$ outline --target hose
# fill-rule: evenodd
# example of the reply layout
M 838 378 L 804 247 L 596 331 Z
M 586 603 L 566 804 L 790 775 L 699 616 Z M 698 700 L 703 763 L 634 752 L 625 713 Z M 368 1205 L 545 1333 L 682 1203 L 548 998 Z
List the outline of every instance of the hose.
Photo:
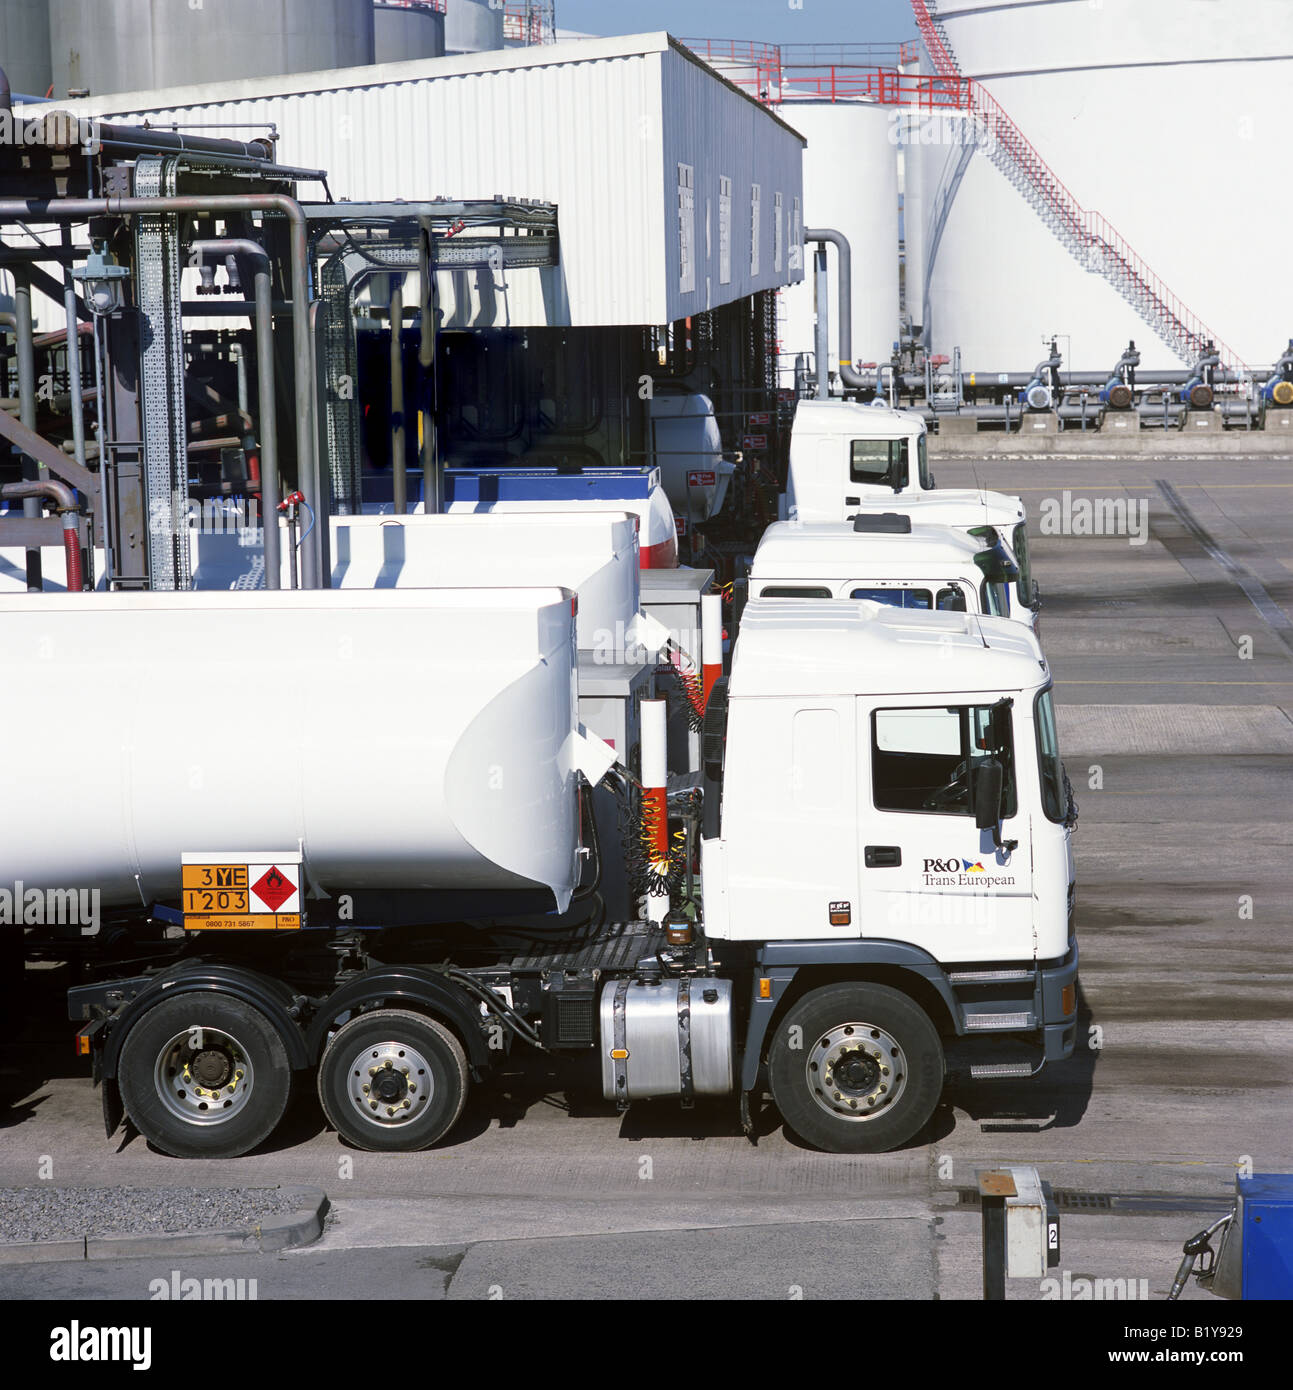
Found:
M 510 1027 L 515 1034 L 539 1050 L 546 1051 L 537 1033 L 526 1020 L 513 1009 L 504 998 L 466 972 L 450 968 L 445 973 L 447 977 L 472 994 L 498 1016 L 500 1021 Z
M 671 675 L 681 687 L 689 730 L 700 733 L 703 723 L 705 700 L 701 673 L 695 668 L 693 659 L 670 639 L 663 648 L 668 664 L 659 668 L 658 674 Z

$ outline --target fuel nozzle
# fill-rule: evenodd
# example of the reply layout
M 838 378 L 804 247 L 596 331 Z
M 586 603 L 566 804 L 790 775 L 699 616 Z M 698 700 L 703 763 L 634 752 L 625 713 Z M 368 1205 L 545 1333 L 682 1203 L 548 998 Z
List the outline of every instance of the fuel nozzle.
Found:
M 1185 1242 L 1183 1246 L 1183 1257 L 1169 1293 L 1167 1297 L 1168 1301 L 1176 1301 L 1188 1282 L 1197 1260 L 1204 1256 L 1213 1257 L 1214 1253 L 1211 1244 L 1211 1237 L 1232 1219 L 1233 1213 L 1228 1213 L 1217 1221 Z M 1198 1276 L 1201 1281 L 1211 1276 L 1214 1260 L 1209 1258 Z

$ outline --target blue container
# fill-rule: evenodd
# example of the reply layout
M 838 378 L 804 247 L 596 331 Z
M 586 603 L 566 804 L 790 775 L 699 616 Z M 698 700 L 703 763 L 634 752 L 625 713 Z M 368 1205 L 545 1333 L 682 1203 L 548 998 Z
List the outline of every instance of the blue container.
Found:
M 1242 1296 L 1244 1300 L 1293 1300 L 1293 1174 L 1256 1174 L 1251 1177 L 1236 1179 L 1242 1215 Z
M 532 501 L 647 498 L 660 486 L 659 468 L 653 467 L 627 468 L 606 466 L 589 468 L 579 472 L 564 473 L 552 468 L 523 468 L 501 467 L 494 469 L 450 468 L 444 471 L 445 502 Z

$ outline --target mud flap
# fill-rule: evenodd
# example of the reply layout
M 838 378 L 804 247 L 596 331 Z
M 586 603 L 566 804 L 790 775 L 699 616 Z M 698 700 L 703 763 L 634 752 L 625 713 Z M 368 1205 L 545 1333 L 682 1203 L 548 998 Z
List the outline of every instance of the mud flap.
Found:
M 126 1117 L 117 1080 L 105 1078 L 102 1082 L 102 1104 L 106 1138 L 111 1138 Z
M 740 1094 L 739 1109 L 741 1125 L 744 1133 L 751 1144 L 757 1147 L 757 1132 L 751 1108 L 751 1092 L 742 1090 Z

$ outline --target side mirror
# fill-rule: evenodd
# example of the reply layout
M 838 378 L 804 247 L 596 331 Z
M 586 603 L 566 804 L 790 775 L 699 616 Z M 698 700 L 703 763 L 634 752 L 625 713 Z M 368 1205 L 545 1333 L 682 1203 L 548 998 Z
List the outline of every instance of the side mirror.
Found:
M 971 798 L 977 829 L 993 829 L 995 837 L 1000 825 L 1000 813 L 1004 783 L 1004 771 L 1001 763 L 995 759 L 989 758 L 975 763 L 971 776 Z

